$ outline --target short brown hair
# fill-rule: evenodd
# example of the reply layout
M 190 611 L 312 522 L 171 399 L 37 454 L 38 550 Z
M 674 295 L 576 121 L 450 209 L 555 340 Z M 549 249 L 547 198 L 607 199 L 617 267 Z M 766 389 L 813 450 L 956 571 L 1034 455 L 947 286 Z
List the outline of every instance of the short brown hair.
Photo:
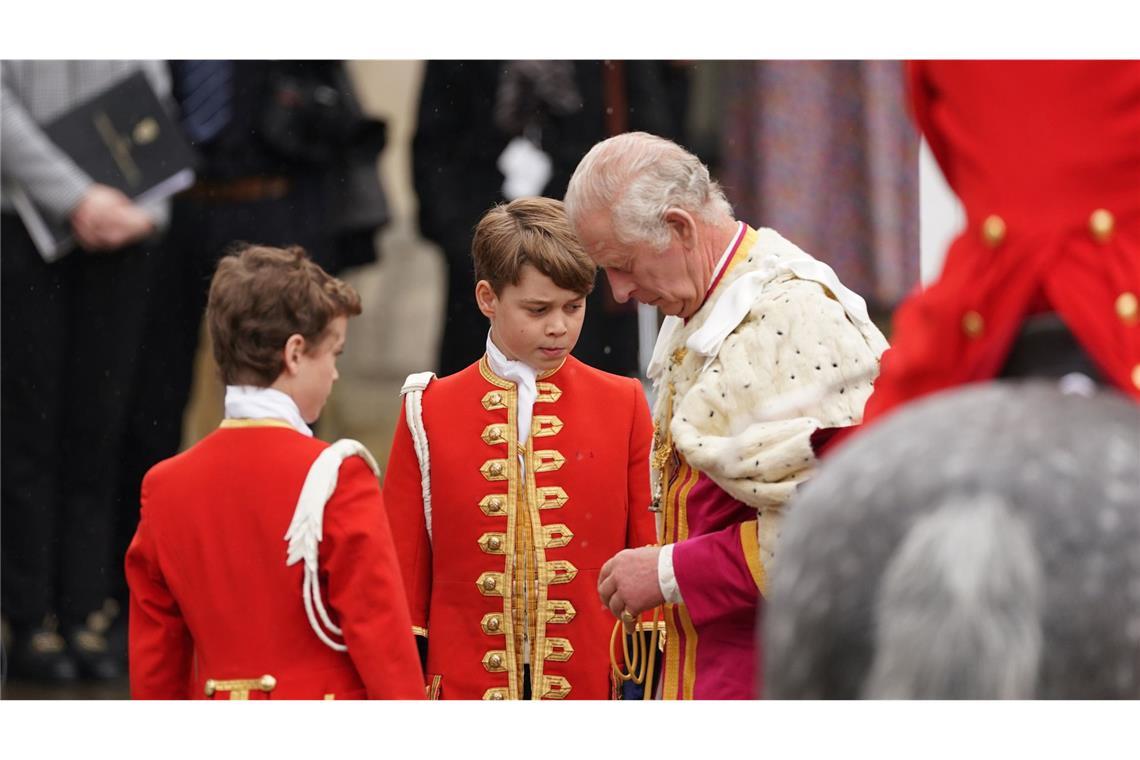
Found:
M 284 370 L 282 351 L 291 334 L 300 334 L 305 340 L 307 352 L 319 345 L 330 322 L 338 316 L 354 316 L 361 313 L 360 297 L 352 286 L 328 274 L 310 259 L 301 247 L 278 248 L 248 244 L 240 246 L 220 260 L 211 283 L 206 315 L 215 358 L 225 384 L 270 386 Z
M 530 264 L 553 281 L 558 287 L 586 296 L 593 290 L 596 274 L 596 266 L 585 252 L 570 225 L 562 201 L 546 198 L 521 198 L 504 205 L 497 205 L 487 212 L 476 227 L 472 247 L 476 280 L 487 280 L 497 294 L 504 286 L 518 284 L 523 264 Z

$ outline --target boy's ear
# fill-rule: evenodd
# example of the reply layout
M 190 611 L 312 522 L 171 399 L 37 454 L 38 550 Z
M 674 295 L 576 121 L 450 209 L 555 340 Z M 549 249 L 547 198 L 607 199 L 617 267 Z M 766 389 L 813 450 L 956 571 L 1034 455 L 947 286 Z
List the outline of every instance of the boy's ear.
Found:
M 300 364 L 300 359 L 305 349 L 305 340 L 303 336 L 299 334 L 293 334 L 288 338 L 283 351 L 284 369 L 287 374 L 294 375 L 298 373 Z
M 490 319 L 494 318 L 498 304 L 498 298 L 493 288 L 487 280 L 479 280 L 475 287 L 475 296 L 477 305 L 482 314 Z

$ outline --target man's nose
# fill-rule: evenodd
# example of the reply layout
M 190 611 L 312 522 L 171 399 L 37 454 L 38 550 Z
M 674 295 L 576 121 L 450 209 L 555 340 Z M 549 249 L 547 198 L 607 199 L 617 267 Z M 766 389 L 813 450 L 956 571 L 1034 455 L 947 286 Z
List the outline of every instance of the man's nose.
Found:
M 626 273 L 606 269 L 606 273 L 614 299 L 619 303 L 624 303 L 628 301 L 636 287 L 631 276 Z

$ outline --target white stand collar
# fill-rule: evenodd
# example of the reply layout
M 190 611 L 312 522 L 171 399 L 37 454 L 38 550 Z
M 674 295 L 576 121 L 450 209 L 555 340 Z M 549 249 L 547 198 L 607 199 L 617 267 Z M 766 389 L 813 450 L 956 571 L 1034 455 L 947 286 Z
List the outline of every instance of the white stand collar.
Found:
M 312 437 L 313 432 L 303 419 L 296 403 L 288 394 L 272 388 L 252 386 L 226 385 L 224 407 L 226 419 L 264 419 L 268 418 L 281 419 L 287 422 L 304 435 Z

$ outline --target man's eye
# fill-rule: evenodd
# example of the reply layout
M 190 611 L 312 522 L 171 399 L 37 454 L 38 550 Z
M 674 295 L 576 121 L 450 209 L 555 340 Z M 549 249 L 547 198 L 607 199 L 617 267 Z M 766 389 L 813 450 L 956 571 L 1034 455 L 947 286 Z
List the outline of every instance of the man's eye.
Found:
M 539 315 L 546 311 L 546 307 L 538 307 L 536 308 L 530 308 L 529 310 L 532 314 Z
M 580 302 L 575 304 L 569 304 L 566 308 L 570 311 L 575 311 L 579 310 L 584 306 Z

